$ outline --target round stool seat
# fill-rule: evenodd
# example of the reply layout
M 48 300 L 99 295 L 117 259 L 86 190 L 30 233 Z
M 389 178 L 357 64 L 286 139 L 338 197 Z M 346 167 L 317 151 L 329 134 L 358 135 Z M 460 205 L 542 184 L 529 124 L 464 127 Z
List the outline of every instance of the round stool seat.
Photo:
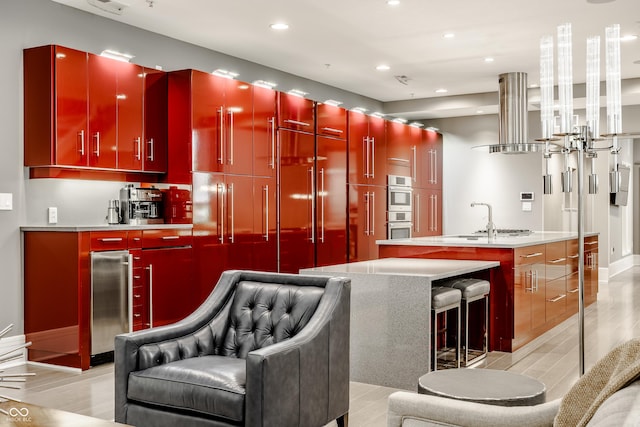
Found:
M 490 282 L 486 280 L 470 278 L 459 278 L 447 281 L 441 284 L 441 286 L 459 289 L 462 293 L 462 298 L 469 300 L 479 296 L 487 295 L 490 291 Z
M 458 289 L 447 287 L 438 286 L 431 289 L 431 305 L 432 309 L 436 310 L 441 308 L 460 303 L 462 296 L 462 292 Z
M 488 369 L 451 369 L 447 370 L 440 370 L 428 373 L 419 378 L 418 393 L 427 394 L 467 401 L 502 406 L 529 406 L 544 403 L 546 391 L 544 384 L 537 380 L 523 375 L 512 372 Z

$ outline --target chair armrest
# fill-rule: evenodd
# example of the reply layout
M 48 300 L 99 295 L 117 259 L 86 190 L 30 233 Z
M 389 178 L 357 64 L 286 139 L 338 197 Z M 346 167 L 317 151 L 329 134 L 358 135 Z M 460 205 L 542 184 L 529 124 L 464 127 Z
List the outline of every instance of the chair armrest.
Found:
M 446 425 L 457 426 L 492 427 L 533 427 L 552 426 L 560 404 L 560 399 L 533 406 L 516 406 L 510 407 L 491 405 L 407 392 L 395 392 L 389 396 L 388 403 L 387 427 L 401 427 L 405 419 L 419 420 L 426 426 L 439 426 Z
M 254 426 L 298 425 L 322 425 L 347 413 L 349 402 L 349 327 L 350 305 L 350 278 L 328 278 L 324 294 L 312 318 L 300 333 L 288 340 L 250 352 L 247 357 L 246 408 L 246 424 Z

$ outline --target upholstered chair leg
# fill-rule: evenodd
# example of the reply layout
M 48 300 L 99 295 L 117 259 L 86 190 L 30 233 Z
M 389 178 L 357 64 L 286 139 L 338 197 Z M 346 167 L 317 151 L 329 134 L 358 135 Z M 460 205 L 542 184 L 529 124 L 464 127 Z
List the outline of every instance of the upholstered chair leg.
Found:
M 348 411 L 347 413 L 336 419 L 337 425 L 339 427 L 348 427 Z

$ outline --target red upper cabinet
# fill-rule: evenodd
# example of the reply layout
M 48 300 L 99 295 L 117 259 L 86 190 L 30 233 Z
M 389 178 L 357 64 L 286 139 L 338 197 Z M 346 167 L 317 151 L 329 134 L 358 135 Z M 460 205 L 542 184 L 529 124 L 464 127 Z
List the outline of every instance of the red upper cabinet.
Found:
M 253 93 L 251 85 L 240 81 L 213 76 L 224 83 L 224 100 L 222 108 L 222 124 L 221 135 L 223 171 L 229 173 L 251 175 L 253 166 Z
M 322 103 L 317 103 L 316 110 L 316 117 L 317 125 L 316 134 L 336 138 L 343 139 L 347 139 L 347 110 L 338 106 Z
M 373 116 L 369 116 L 361 113 L 349 111 L 348 118 L 349 176 L 348 175 L 349 183 L 356 184 L 386 185 L 386 140 L 385 136 L 386 122 L 383 118 Z
M 253 174 L 256 176 L 275 177 L 276 163 L 276 90 L 258 86 L 253 86 L 253 145 L 254 157 Z
M 133 64 L 122 62 L 114 61 L 113 66 L 116 71 L 116 94 L 115 92 L 117 119 L 117 145 L 118 169 L 131 170 L 142 170 L 143 148 L 143 115 L 144 77 L 143 67 Z
M 311 133 L 315 133 L 314 101 L 304 98 L 286 93 L 278 92 L 278 127 L 283 128 Z
M 88 57 L 89 77 L 89 121 L 88 134 L 89 166 L 100 168 L 116 168 L 117 144 L 116 145 L 117 133 L 116 119 L 117 115 L 116 101 L 117 91 L 116 66 L 114 66 L 114 60 L 89 53 Z
M 142 151 L 142 170 L 150 172 L 160 172 L 162 173 L 167 171 L 167 147 L 168 141 L 167 137 L 168 91 L 168 79 L 167 75 L 164 71 L 145 68 L 143 72 L 144 74 L 144 94 L 143 98 L 144 102 L 144 125 Z
M 24 50 L 24 166 L 87 166 L 89 154 L 87 128 L 88 101 L 87 82 L 88 77 L 87 62 L 87 53 L 52 45 Z
M 412 177 L 412 184 L 415 185 L 414 180 L 414 166 L 416 162 L 416 145 L 412 139 L 412 127 L 395 121 L 387 121 L 387 173 L 391 175 L 409 176 Z
M 443 157 L 443 140 L 442 135 L 434 130 L 429 129 L 421 130 L 422 136 L 422 141 L 417 147 L 417 181 L 416 186 L 423 188 L 442 189 Z

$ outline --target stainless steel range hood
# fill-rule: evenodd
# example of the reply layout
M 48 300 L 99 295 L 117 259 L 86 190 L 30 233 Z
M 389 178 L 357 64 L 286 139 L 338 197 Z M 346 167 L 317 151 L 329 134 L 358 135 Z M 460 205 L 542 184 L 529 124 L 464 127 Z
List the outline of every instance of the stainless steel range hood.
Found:
M 528 142 L 528 116 L 527 74 L 523 72 L 513 72 L 509 73 L 504 73 L 499 75 L 499 144 L 488 145 L 490 153 L 518 154 L 542 151 L 545 145 L 537 142 Z

